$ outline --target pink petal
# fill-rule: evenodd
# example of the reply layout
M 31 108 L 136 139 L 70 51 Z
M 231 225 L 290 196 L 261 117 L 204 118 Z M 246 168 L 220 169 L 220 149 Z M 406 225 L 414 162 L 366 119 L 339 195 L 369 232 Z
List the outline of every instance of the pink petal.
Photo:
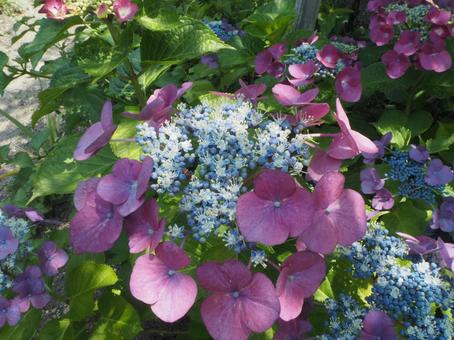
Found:
M 271 65 L 272 61 L 272 54 L 267 50 L 258 53 L 255 60 L 256 69 L 256 73 L 260 75 L 266 72 Z
M 100 179 L 97 188 L 97 192 L 100 197 L 104 200 L 113 204 L 118 205 L 122 204 L 128 199 L 129 193 L 129 185 L 121 178 L 117 177 L 112 174 L 108 174 Z
M 156 257 L 164 263 L 168 267 L 173 270 L 178 270 L 183 268 L 189 265 L 190 261 L 188 256 L 183 249 L 174 243 L 169 241 L 167 241 L 158 245 L 156 249 Z
M 327 172 L 318 182 L 315 188 L 314 193 L 315 203 L 318 208 L 323 209 L 327 207 L 339 198 L 343 192 L 344 189 L 345 177 L 341 174 L 337 172 Z
M 294 64 L 289 66 L 289 72 L 292 77 L 299 79 L 306 80 L 312 77 L 315 72 L 317 71 L 317 67 L 314 61 L 309 61 L 303 64 Z
M 279 170 L 263 170 L 254 180 L 254 193 L 260 198 L 267 200 L 275 201 L 279 201 L 293 194 L 297 188 L 297 185 L 293 177 L 287 173 Z
M 328 44 L 323 47 L 323 49 L 317 52 L 317 59 L 325 66 L 329 68 L 335 68 L 338 60 L 341 58 L 341 54 L 340 54 L 339 50 L 332 45 Z
M 336 229 L 332 221 L 328 218 L 323 210 L 316 211 L 313 219 L 314 223 L 312 227 L 309 228 L 302 232 L 300 236 L 299 241 L 304 242 L 307 248 L 308 249 L 318 253 L 327 254 L 331 253 L 336 247 L 337 241 Z
M 74 194 L 74 204 L 77 210 L 80 210 L 86 206 L 95 207 L 96 189 L 99 182 L 99 178 L 92 178 L 85 181 L 79 182 L 78 186 Z
M 351 67 L 345 67 L 342 71 L 337 74 L 335 84 L 336 90 L 340 97 L 342 99 L 348 102 L 356 102 L 360 100 L 362 92 L 361 75 L 359 70 L 355 68 Z
M 319 181 L 321 177 L 325 174 L 330 171 L 337 172 L 342 164 L 342 161 L 331 157 L 325 152 L 322 150 L 318 150 L 312 158 L 308 169 L 306 179 L 314 181 Z
M 300 91 L 289 85 L 281 84 L 276 84 L 272 89 L 272 91 L 275 97 L 279 103 L 285 106 L 291 106 L 296 105 L 297 101 L 298 102 L 301 95 Z
M 351 136 L 355 142 L 359 151 L 361 152 L 370 153 L 375 153 L 379 152 L 379 150 L 375 143 L 368 138 L 356 131 L 352 130 L 350 132 Z
M 158 301 L 150 307 L 157 317 L 163 321 L 172 323 L 182 318 L 194 304 L 197 294 L 197 286 L 193 278 L 188 275 L 180 273 L 174 273 L 164 286 L 163 286 L 160 292 Z
M 288 278 L 288 268 L 283 268 L 278 278 L 277 284 L 279 295 L 280 309 L 280 318 L 285 321 L 289 321 L 294 319 L 298 317 L 301 313 L 304 302 L 304 289 L 298 285 L 294 280 L 290 281 Z
M 234 260 L 228 260 L 222 264 L 211 262 L 204 263 L 197 270 L 197 277 L 201 286 L 206 290 L 212 292 L 223 293 L 227 292 L 238 291 L 250 283 L 252 279 L 252 275 L 249 269 L 245 265 L 238 261 Z
M 85 132 L 79 141 L 73 156 L 75 160 L 81 161 L 89 159 L 97 150 L 103 146 L 99 141 L 103 138 L 104 132 L 100 121 L 90 126 Z M 86 150 L 91 146 L 95 146 L 95 150 L 90 152 Z
M 277 44 L 275 44 L 268 48 L 269 53 L 270 52 L 274 59 L 279 59 L 285 54 L 286 50 L 285 44 L 279 43 Z

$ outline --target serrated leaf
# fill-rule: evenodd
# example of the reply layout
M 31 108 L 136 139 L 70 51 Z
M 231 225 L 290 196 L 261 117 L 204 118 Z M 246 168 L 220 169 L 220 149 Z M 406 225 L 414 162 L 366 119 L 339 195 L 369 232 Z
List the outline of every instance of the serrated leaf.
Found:
M 437 153 L 441 151 L 449 150 L 454 143 L 454 123 L 442 123 L 440 122 L 434 139 L 429 139 L 426 143 L 426 147 L 430 153 Z
M 100 318 L 93 333 L 90 338 L 90 340 L 126 339 L 133 339 L 142 329 L 139 316 L 135 309 L 123 298 L 121 296 L 105 293 L 99 300 L 98 304 L 99 308 Z
M 60 320 L 51 320 L 47 322 L 40 332 L 39 340 L 72 340 L 76 338 L 75 330 L 74 330 L 69 319 L 64 319 Z
M 70 88 L 66 87 L 56 87 L 54 88 L 49 88 L 43 91 L 38 94 L 40 105 L 39 109 L 32 114 L 32 124 L 33 126 L 37 123 L 39 119 L 52 112 L 56 110 L 60 106 L 62 95 Z
M 411 113 L 407 121 L 406 127 L 411 131 L 412 135 L 413 136 L 417 136 L 421 134 L 430 129 L 431 126 L 433 122 L 433 118 L 431 112 L 421 110 Z
M 118 279 L 116 274 L 112 267 L 104 264 L 99 264 L 92 261 L 87 261 L 78 266 L 66 274 L 65 281 L 65 291 L 67 296 L 72 299 L 79 297 L 98 289 L 114 285 Z

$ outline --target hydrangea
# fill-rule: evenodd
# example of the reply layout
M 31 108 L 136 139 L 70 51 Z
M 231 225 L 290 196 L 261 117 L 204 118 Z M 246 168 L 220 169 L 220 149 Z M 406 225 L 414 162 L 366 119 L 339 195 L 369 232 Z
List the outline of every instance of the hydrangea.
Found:
M 216 35 L 221 40 L 226 42 L 230 41 L 234 37 L 241 34 L 241 32 L 232 25 L 226 20 L 224 19 L 225 20 L 215 21 L 206 21 L 205 23 Z

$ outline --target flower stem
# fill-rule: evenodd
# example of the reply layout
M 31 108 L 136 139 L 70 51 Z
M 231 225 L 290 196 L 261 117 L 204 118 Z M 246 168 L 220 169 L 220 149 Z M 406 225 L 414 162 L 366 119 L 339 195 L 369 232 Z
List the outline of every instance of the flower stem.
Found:
M 20 172 L 20 168 L 18 167 L 14 169 L 6 172 L 4 173 L 0 173 L 0 180 L 2 180 L 15 175 L 19 173 Z

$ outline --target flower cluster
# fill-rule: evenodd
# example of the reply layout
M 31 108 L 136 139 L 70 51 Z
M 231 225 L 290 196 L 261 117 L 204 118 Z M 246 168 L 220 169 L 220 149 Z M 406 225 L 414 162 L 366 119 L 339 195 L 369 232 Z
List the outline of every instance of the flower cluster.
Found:
M 225 19 L 218 21 L 206 21 L 205 23 L 216 35 L 217 37 L 223 41 L 228 42 L 234 37 L 238 35 L 242 34 L 242 32 L 236 28 Z
M 452 15 L 450 11 L 442 9 L 430 1 L 370 0 L 367 7 L 373 13 L 370 23 L 370 39 L 378 46 L 394 43 L 393 49 L 386 52 L 382 57 L 382 61 L 386 66 L 388 76 L 393 79 L 399 78 L 404 75 L 412 63 L 417 67 L 426 70 L 438 72 L 444 72 L 452 67 L 452 59 L 447 49 L 445 40 L 453 35 L 452 26 Z
M 6 323 L 12 326 L 19 322 L 21 313 L 27 312 L 31 305 L 36 308 L 43 308 L 48 304 L 51 298 L 45 287 L 43 275 L 48 277 L 55 276 L 61 267 L 65 265 L 68 259 L 67 254 L 52 241 L 44 241 L 38 249 L 37 254 L 39 265 L 29 265 L 34 255 L 35 248 L 33 240 L 34 232 L 33 227 L 30 222 L 23 219 L 9 216 L 0 210 L 0 328 Z M 9 206 L 7 210 L 21 212 L 21 209 Z M 3 296 L 15 295 L 13 299 L 9 300 Z

